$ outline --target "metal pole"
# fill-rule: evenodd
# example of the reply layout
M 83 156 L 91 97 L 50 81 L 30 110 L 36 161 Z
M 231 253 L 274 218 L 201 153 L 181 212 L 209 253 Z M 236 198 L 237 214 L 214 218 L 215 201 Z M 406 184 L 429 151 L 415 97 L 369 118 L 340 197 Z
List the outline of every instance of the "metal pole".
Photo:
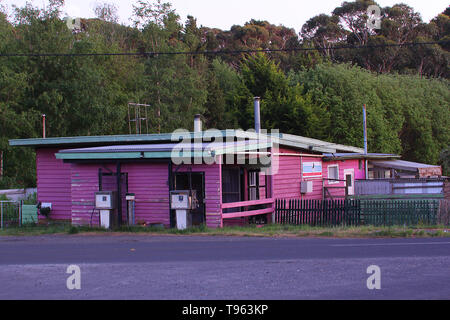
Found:
M 42 115 L 43 121 L 43 137 L 45 140 L 46 136 L 46 115 L 44 114 Z
M 117 162 L 117 192 L 118 218 L 118 226 L 120 227 L 122 224 L 122 206 L 121 187 L 121 163 L 119 162 Z
M 130 109 L 130 104 L 128 104 L 128 115 L 129 129 L 129 133 L 131 136 L 131 124 Z
M 254 100 L 254 110 L 255 128 L 255 132 L 259 134 L 261 130 L 260 110 L 260 97 L 255 97 Z
M 364 103 L 363 108 L 363 115 L 364 133 L 364 151 L 366 156 L 369 154 L 368 153 L 368 144 L 367 125 L 367 115 L 366 106 Z M 368 170 L 368 162 L 367 157 L 366 157 L 365 162 L 365 177 L 367 181 L 369 177 Z
M 174 190 L 173 179 L 173 164 L 171 160 L 169 160 L 168 165 L 168 170 L 169 190 L 169 210 L 170 226 L 171 228 L 175 228 L 175 220 L 173 214 L 171 205 L 171 201 L 170 196 L 171 198 L 171 194 L 170 192 Z
M 3 229 L 3 202 L 0 202 L 0 217 L 1 215 L 0 222 L 0 228 Z
M 22 207 L 23 201 L 22 199 L 19 203 L 19 227 L 23 226 L 22 225 Z
M 0 177 L 3 177 L 3 151 L 0 151 Z

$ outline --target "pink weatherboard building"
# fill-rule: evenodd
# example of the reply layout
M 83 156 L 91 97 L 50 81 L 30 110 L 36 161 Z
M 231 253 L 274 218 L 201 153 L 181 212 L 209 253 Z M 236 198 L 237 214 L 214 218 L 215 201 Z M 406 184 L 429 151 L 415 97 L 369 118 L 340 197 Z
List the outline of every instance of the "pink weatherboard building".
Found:
M 282 134 L 258 134 L 234 130 L 220 131 L 220 137 L 211 138 L 207 131 L 192 133 L 176 138 L 171 134 L 75 137 L 11 140 L 11 146 L 26 146 L 36 148 L 38 202 L 51 203 L 49 219 L 70 222 L 75 225 L 99 225 L 99 215 L 95 208 L 95 193 L 99 191 L 116 191 L 119 195 L 117 199 L 118 216 L 122 223 L 127 223 L 127 205 L 126 196 L 132 194 L 135 200 L 135 223 L 139 225 L 163 225 L 168 228 L 175 226 L 176 213 L 171 209 L 170 190 L 195 190 L 198 198 L 198 208 L 192 212 L 192 224 L 218 228 L 228 225 L 255 223 L 271 223 L 275 199 L 332 199 L 350 196 L 354 193 L 354 180 L 366 179 L 366 164 L 368 159 L 392 159 L 398 157 L 393 155 L 365 154 L 363 149 L 297 136 Z M 191 139 L 193 143 L 185 143 Z

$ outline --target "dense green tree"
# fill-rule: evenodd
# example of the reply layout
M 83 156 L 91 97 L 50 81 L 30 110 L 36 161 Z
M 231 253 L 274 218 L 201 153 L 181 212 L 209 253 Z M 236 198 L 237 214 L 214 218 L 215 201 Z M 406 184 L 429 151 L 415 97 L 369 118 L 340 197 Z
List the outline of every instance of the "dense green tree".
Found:
M 207 97 L 206 84 L 200 73 L 194 68 L 192 57 L 181 55 L 153 55 L 145 59 L 145 64 L 142 84 L 144 89 L 140 101 L 150 104 L 156 108 L 158 116 L 155 127 L 160 131 L 169 132 L 179 128 L 191 129 L 193 116 L 204 111 L 204 107 Z M 144 51 L 163 52 L 187 51 L 186 43 L 183 42 L 183 27 L 179 22 L 179 17 L 172 9 L 170 4 L 158 1 L 154 4 L 147 2 L 139 1 L 139 6 L 135 6 L 136 25 L 142 26 L 142 44 Z M 187 42 L 191 45 L 194 38 L 188 36 L 194 36 L 195 27 L 192 18 L 189 30 L 185 31 L 184 36 L 189 38 Z
M 400 153 L 407 159 L 414 161 L 434 163 L 438 162 L 440 152 L 449 144 L 450 118 L 450 103 L 449 85 L 447 81 L 421 79 L 417 76 L 385 75 L 376 75 L 360 68 L 347 65 L 339 65 L 323 64 L 312 70 L 298 73 L 296 80 L 304 85 L 305 92 L 312 95 L 314 103 L 325 107 L 330 116 L 330 124 L 326 131 L 330 136 L 316 136 L 322 138 L 358 146 L 362 146 L 363 142 L 362 119 L 362 105 L 366 103 L 368 114 L 369 152 Z

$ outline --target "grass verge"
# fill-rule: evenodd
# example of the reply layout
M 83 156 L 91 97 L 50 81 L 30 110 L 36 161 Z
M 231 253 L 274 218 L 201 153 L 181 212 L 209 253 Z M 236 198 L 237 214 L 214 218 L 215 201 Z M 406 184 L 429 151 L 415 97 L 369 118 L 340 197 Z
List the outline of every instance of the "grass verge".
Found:
M 228 227 L 221 229 L 210 229 L 203 226 L 185 230 L 167 229 L 151 227 L 122 227 L 116 230 L 111 231 L 98 228 L 82 227 L 77 227 L 65 224 L 52 224 L 54 225 L 43 226 L 29 225 L 18 228 L 9 228 L 0 230 L 0 236 L 33 236 L 57 234 L 82 235 L 124 235 L 129 234 L 150 235 L 176 235 L 217 236 L 265 237 L 314 237 L 337 238 L 417 238 L 440 237 L 450 237 L 450 227 L 440 226 L 421 226 L 407 227 L 403 226 L 381 227 L 370 226 L 352 227 L 332 227 L 328 228 L 305 226 L 273 225 L 269 225 L 262 227 L 251 226 L 241 227 Z

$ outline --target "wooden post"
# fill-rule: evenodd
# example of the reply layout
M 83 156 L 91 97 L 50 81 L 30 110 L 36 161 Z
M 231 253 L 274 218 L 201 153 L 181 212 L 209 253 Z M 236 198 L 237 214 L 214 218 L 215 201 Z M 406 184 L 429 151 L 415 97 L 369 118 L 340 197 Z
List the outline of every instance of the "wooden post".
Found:
M 3 151 L 0 151 L 0 178 L 3 177 Z

